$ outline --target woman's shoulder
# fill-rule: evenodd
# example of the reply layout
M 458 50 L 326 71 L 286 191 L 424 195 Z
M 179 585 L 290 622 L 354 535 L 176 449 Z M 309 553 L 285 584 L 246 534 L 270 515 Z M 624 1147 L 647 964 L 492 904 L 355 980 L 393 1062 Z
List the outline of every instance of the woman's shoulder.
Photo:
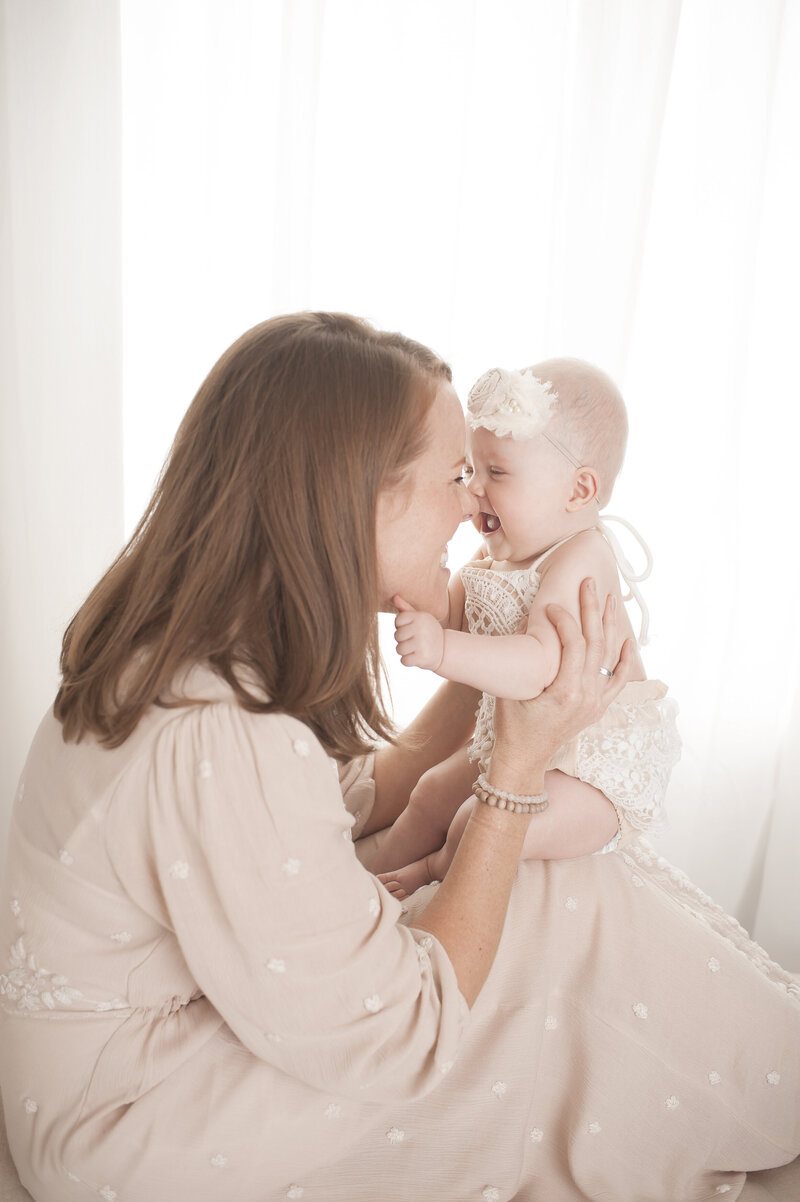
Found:
M 126 793 L 157 776 L 163 783 L 215 778 L 250 786 L 257 781 L 261 790 L 272 793 L 297 783 L 298 772 L 309 786 L 316 779 L 336 778 L 336 767 L 309 724 L 280 710 L 248 709 L 231 685 L 206 665 L 195 665 L 176 677 L 168 693 L 155 705 L 150 707 L 129 740 L 112 754 L 121 758 L 118 788 Z M 246 687 L 256 705 L 268 702 L 264 692 Z

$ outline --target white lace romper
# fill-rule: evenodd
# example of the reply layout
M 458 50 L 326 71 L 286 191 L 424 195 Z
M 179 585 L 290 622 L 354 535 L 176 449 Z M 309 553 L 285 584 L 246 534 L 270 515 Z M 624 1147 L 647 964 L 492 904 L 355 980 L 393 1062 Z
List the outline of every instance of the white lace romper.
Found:
M 548 766 L 599 788 L 614 805 L 619 817 L 640 830 L 654 831 L 663 823 L 664 799 L 672 768 L 680 756 L 680 740 L 676 726 L 677 704 L 666 696 L 667 686 L 658 680 L 630 681 L 598 722 L 588 727 L 559 749 Z M 549 548 L 527 568 L 504 571 L 468 563 L 460 570 L 465 589 L 465 613 L 470 632 L 487 635 L 506 635 L 518 632 L 540 585 L 539 567 L 566 539 Z M 482 694 L 469 756 L 486 772 L 494 742 L 494 696 Z M 619 834 L 601 851 L 612 851 L 619 839 Z M 619 566 L 619 556 L 612 541 L 608 540 Z

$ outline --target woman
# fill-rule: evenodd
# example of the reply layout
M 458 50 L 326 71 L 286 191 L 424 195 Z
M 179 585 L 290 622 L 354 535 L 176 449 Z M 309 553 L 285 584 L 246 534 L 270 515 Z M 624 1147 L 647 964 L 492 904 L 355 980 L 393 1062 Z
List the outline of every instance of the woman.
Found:
M 788 1161 L 797 1131 L 776 1102 L 777 1084 L 750 1105 L 740 1074 L 770 1053 L 790 1088 L 796 1077 L 797 1014 L 777 971 L 728 964 L 726 939 L 672 908 L 616 855 L 519 868 L 516 861 L 531 815 L 479 804 L 444 884 L 418 892 L 402 924 L 399 906 L 359 864 L 351 840 L 391 822 L 417 773 L 446 751 L 446 735 L 414 749 L 391 748 L 379 762 L 377 798 L 368 775 L 372 740 L 392 734 L 379 697 L 375 610 L 399 593 L 419 607 L 444 614 L 446 542 L 471 506 L 460 480 L 464 427 L 446 367 L 427 349 L 344 316 L 306 314 L 269 321 L 238 340 L 213 369 L 187 414 L 155 497 L 133 539 L 70 625 L 64 640 L 61 690 L 33 745 L 15 809 L 4 889 L 3 1094 L 10 1144 L 23 1181 L 39 1202 L 99 1196 L 109 1200 L 326 1198 L 528 1198 L 573 1199 L 611 1187 L 615 1199 L 702 1197 L 734 1169 Z M 601 629 L 596 597 L 583 585 L 583 640 L 565 614 L 553 614 L 565 650 L 559 679 L 535 704 L 500 706 L 489 784 L 498 793 L 538 796 L 551 751 L 600 712 L 626 680 L 628 651 L 611 681 L 598 670 L 616 660 L 613 614 Z M 710 1032 L 665 1028 L 658 1001 L 677 996 L 669 949 L 677 937 L 694 954 L 711 943 L 738 989 L 726 1030 L 737 1056 L 720 1105 L 686 1080 L 686 1059 L 710 1040 Z M 576 787 L 560 804 L 591 816 L 593 846 L 606 842 L 609 806 Z M 632 1094 L 643 1067 L 662 1106 L 655 1127 L 647 1099 Z M 619 918 L 638 903 L 645 913 L 619 947 Z M 683 1111 L 660 1100 L 679 1073 Z M 639 999 L 616 996 L 635 987 L 649 990 L 650 1030 Z M 654 934 L 655 947 L 642 948 L 643 925 Z

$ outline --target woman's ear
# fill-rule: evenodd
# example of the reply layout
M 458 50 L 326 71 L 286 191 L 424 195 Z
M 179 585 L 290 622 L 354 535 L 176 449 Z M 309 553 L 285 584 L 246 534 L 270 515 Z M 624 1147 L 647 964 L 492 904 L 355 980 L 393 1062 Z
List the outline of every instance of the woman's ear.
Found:
M 599 489 L 599 479 L 596 469 L 584 465 L 576 471 L 573 481 L 572 490 L 566 509 L 571 512 L 578 511 L 597 501 Z

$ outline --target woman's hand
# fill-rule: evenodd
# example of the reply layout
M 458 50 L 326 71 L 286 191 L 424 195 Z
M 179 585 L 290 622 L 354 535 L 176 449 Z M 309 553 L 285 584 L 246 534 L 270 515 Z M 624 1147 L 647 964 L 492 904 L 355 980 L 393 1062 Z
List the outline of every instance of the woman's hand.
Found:
M 495 709 L 495 743 L 488 777 L 496 787 L 524 793 L 538 792 L 548 762 L 556 750 L 581 730 L 596 721 L 628 681 L 635 649 L 632 640 L 626 640 L 618 657 L 618 643 L 615 597 L 608 597 L 601 622 L 596 586 L 591 579 L 582 581 L 580 592 L 581 630 L 567 611 L 556 605 L 547 606 L 547 616 L 555 628 L 562 646 L 561 664 L 557 675 L 550 686 L 531 701 L 512 701 L 497 699 Z M 600 671 L 601 667 L 613 672 L 610 676 Z

